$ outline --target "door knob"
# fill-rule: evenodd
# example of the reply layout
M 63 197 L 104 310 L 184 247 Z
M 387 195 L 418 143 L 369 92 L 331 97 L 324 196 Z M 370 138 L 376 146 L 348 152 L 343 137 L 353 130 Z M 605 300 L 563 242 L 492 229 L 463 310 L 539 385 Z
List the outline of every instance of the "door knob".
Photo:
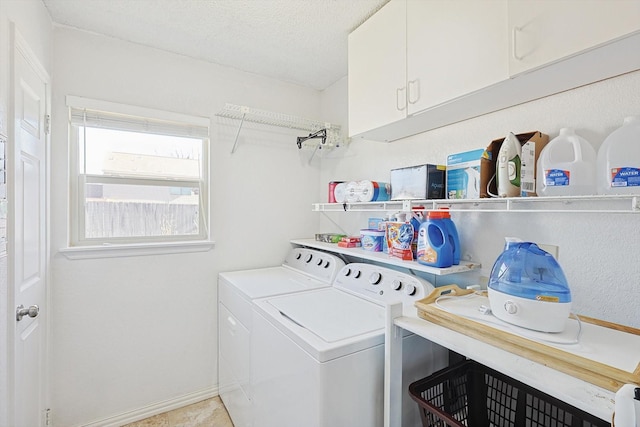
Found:
M 37 305 L 33 305 L 28 308 L 25 308 L 21 303 L 16 309 L 16 320 L 18 321 L 22 320 L 23 317 L 28 315 L 29 317 L 34 318 L 39 314 L 39 308 Z

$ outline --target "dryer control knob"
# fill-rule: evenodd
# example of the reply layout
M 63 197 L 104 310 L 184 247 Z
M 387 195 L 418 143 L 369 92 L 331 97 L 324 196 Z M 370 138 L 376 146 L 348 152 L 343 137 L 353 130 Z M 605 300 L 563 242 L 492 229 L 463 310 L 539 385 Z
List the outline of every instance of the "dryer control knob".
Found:
M 416 289 L 415 285 L 411 284 L 407 284 L 405 287 L 405 293 L 410 296 L 412 296 L 416 293 L 417 289 Z
M 348 268 L 344 268 L 343 273 L 344 276 L 346 277 L 350 276 L 351 272 L 352 272 L 350 268 L 346 267 Z
M 399 291 L 402 287 L 402 283 L 400 280 L 396 279 L 394 280 L 393 280 L 391 285 L 393 290 Z
M 322 266 L 324 262 L 324 260 L 323 259 L 319 259 L 317 262 L 318 267 L 319 266 Z
M 305 262 L 308 263 L 312 260 L 313 256 L 312 254 L 307 254 L 307 256 L 305 258 Z
M 373 272 L 369 277 L 369 281 L 372 285 L 376 285 L 379 284 L 382 278 L 381 274 L 378 272 Z
M 518 310 L 518 308 L 516 304 L 512 301 L 509 300 L 504 303 L 504 307 L 505 311 L 509 314 L 516 314 Z
M 360 278 L 361 274 L 361 271 L 359 270 L 354 270 L 353 275 L 354 278 Z

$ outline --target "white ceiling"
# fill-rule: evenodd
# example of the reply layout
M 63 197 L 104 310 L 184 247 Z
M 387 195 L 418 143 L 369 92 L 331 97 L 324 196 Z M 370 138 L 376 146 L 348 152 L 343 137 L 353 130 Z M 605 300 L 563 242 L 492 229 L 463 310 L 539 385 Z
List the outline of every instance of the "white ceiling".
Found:
M 43 0 L 55 23 L 105 35 L 262 75 L 319 89 L 324 89 L 347 74 L 347 35 L 389 0 Z

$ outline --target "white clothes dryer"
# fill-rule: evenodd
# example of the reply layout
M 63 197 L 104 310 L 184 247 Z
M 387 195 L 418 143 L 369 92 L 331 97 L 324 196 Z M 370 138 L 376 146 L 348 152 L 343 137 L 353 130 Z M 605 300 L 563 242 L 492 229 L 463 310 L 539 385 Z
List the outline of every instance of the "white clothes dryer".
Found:
M 218 323 L 219 343 L 218 365 L 219 373 L 219 394 L 227 409 L 235 427 L 251 426 L 252 412 L 250 383 L 250 343 L 252 331 L 252 299 L 285 294 L 330 286 L 336 275 L 345 264 L 341 259 L 331 254 L 305 248 L 293 248 L 280 266 L 220 273 L 218 280 Z
M 388 304 L 403 301 L 404 316 L 417 316 L 414 302 L 428 295 L 434 288 L 431 284 L 415 276 L 371 264 L 351 263 L 342 268 L 331 287 L 288 295 L 270 297 L 254 300 L 252 352 L 251 366 L 254 413 L 253 427 L 379 427 L 383 425 L 384 366 L 384 335 L 386 308 Z M 403 337 L 403 427 L 420 426 L 419 408 L 409 397 L 407 390 L 410 383 L 446 366 L 448 362 L 448 350 L 407 331 Z

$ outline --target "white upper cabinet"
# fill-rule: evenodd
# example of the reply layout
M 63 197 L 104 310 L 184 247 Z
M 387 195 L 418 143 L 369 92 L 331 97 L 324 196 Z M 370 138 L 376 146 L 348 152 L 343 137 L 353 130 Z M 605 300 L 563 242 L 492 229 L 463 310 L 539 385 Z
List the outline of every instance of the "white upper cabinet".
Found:
M 476 91 L 508 78 L 508 57 L 509 41 L 506 27 L 507 17 L 507 0 L 430 0 L 407 0 L 407 83 L 408 113 L 413 114 Z
M 585 51 L 634 33 L 640 31 L 640 0 L 508 0 L 508 17 L 510 36 L 510 50 L 509 69 L 512 76 L 543 66 Z M 638 52 L 629 52 L 630 55 L 640 55 Z
M 509 46 L 507 26 L 507 0 L 392 0 L 349 36 L 349 135 L 381 140 L 394 140 L 398 133 L 418 133 L 420 129 L 413 131 L 411 126 L 403 131 L 404 120 L 410 116 L 508 78 L 508 58 Z M 455 115 L 454 121 L 470 117 L 466 111 Z M 431 116 L 436 124 L 442 120 L 439 113 Z M 380 133 L 371 134 L 371 130 L 380 129 L 391 125 Z
M 406 0 L 393 0 L 385 6 L 349 35 L 348 75 L 349 119 L 349 135 L 352 136 L 403 119 L 406 115 Z
M 380 141 L 392 141 L 460 121 L 640 69 L 640 0 L 392 0 L 349 36 L 349 135 Z

